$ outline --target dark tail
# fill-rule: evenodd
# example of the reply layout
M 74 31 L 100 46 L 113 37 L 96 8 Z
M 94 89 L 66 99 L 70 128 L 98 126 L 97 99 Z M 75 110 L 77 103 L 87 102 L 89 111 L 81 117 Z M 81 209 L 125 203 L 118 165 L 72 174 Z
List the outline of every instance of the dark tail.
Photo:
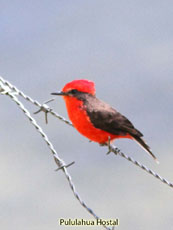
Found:
M 133 137 L 134 139 L 135 140 L 136 140 L 139 145 L 144 148 L 144 150 L 152 156 L 157 163 L 159 163 L 159 162 L 156 157 L 152 152 L 150 148 L 144 141 L 141 137 L 135 137 L 137 136 Z

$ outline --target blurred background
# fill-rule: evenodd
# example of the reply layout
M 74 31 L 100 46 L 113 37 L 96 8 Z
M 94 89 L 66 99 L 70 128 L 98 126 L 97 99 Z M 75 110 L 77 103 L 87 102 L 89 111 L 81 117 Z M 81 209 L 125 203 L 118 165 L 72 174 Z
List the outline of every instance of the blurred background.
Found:
M 18 0 L 0 0 L 0 75 L 9 81 L 27 94 L 41 103 L 51 98 L 50 93 L 60 89 L 68 82 L 75 79 L 90 79 L 96 83 L 97 96 L 110 104 L 130 119 L 134 124 L 144 135 L 145 139 L 161 163 L 158 166 L 135 142 L 125 139 L 114 142 L 121 150 L 147 166 L 169 180 L 173 182 L 173 129 L 172 125 L 173 111 L 173 29 L 172 25 L 173 17 L 173 2 L 168 0 L 164 1 L 159 0 L 131 1 L 97 0 L 93 1 L 39 0 L 22 1 Z M 115 229 L 132 230 L 154 229 L 161 230 L 170 228 L 173 224 L 172 213 L 173 190 L 140 169 L 118 156 L 112 154 L 106 155 L 107 149 L 95 143 L 90 143 L 74 129 L 48 114 L 49 124 L 45 125 L 44 114 L 40 114 L 34 116 L 52 142 L 59 155 L 67 164 L 75 160 L 75 164 L 68 169 L 76 186 L 77 190 L 88 205 L 103 219 L 119 218 L 120 226 Z M 6 96 L 0 96 L 1 111 L 0 118 L 0 215 L 0 226 L 2 230 L 18 229 L 32 230 L 65 229 L 58 224 L 59 218 L 74 218 L 93 219 L 74 197 L 63 172 L 55 172 L 56 166 L 50 151 L 40 136 L 13 101 Z M 64 101 L 59 97 L 50 106 L 60 114 L 67 118 Z M 22 100 L 31 113 L 35 112 L 37 108 Z M 70 227 L 69 229 L 88 229 L 85 227 Z M 95 226 L 89 229 L 103 229 Z

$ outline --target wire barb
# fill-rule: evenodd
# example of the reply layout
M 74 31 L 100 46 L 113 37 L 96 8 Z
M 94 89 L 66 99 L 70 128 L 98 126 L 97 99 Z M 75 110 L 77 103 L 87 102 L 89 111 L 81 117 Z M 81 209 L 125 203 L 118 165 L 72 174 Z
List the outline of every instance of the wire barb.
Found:
M 69 167 L 75 163 L 75 161 L 72 162 L 66 165 L 63 165 L 55 170 L 56 171 L 58 171 L 64 168 L 65 168 Z M 55 160 L 56 162 L 56 157 Z
M 41 106 L 40 109 L 33 113 L 33 114 L 37 114 L 42 111 L 43 112 L 45 113 L 45 123 L 48 124 L 48 113 L 52 111 L 52 108 L 51 110 L 47 104 L 55 100 L 54 98 L 53 98 L 49 100 L 44 102 Z

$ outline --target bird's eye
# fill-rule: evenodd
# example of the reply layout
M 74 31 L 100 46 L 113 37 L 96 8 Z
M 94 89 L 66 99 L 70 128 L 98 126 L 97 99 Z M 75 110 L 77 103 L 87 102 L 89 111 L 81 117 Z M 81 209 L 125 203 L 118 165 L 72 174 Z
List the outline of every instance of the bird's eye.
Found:
M 78 91 L 79 90 L 73 89 L 69 92 L 72 94 L 76 94 Z

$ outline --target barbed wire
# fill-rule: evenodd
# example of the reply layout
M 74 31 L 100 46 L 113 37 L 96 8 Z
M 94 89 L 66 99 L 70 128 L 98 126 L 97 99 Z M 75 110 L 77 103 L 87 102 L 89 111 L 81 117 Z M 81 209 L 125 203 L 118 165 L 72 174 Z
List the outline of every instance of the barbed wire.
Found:
M 38 125 L 35 119 L 31 116 L 29 112 L 24 106 L 18 99 L 17 96 L 19 95 L 23 97 L 37 106 L 42 110 L 46 108 L 46 112 L 50 112 L 50 109 L 42 105 L 28 96 L 26 96 L 23 92 L 18 90 L 17 88 L 7 81 L 0 77 L 0 93 L 9 96 L 18 106 L 23 112 L 25 115 L 40 134 L 50 149 L 54 157 L 55 162 L 58 166 L 58 170 L 61 169 L 64 173 L 68 182 L 73 193 L 76 198 L 85 209 L 96 219 L 100 219 L 94 212 L 91 208 L 89 208 L 87 204 L 83 201 L 77 191 L 70 175 L 67 170 L 67 168 L 71 165 L 75 163 L 73 162 L 69 164 L 67 166 L 64 161 L 60 158 L 58 154 L 54 148 L 47 135 L 43 132 L 42 128 Z M 62 117 L 58 114 L 54 112 L 52 114 L 68 124 L 71 125 L 71 123 Z M 103 226 L 104 228 L 108 230 L 113 230 L 114 228 L 115 227 L 110 228 L 104 225 Z
M 62 121 L 71 126 L 73 126 L 71 122 L 66 119 L 62 116 L 57 113 L 52 109 L 48 107 L 46 103 L 50 101 L 50 100 L 45 102 L 42 104 L 41 104 L 37 101 L 26 95 L 21 91 L 19 90 L 13 85 L 9 82 L 0 77 L 0 81 L 6 86 L 12 89 L 13 90 L 25 99 L 40 108 L 39 111 L 41 111 L 45 112 L 45 114 L 49 113 L 51 114 Z M 124 158 L 148 173 L 152 175 L 159 180 L 164 183 L 171 187 L 173 187 L 173 183 L 170 182 L 153 171 L 144 165 L 123 153 L 122 151 L 115 146 L 114 145 L 110 145 L 110 149 L 109 150 L 117 155 L 118 155 Z
M 54 156 L 55 161 L 57 164 L 59 168 L 57 169 L 62 169 L 67 179 L 75 197 L 80 203 L 95 219 L 99 219 L 99 218 L 86 204 L 80 197 L 76 190 L 71 177 L 67 170 L 67 167 L 73 164 L 74 162 L 71 163 L 67 165 L 65 163 L 58 155 L 52 144 L 49 140 L 47 136 L 43 131 L 41 128 L 31 116 L 29 112 L 27 111 L 23 105 L 18 99 L 15 95 L 19 95 L 21 96 L 25 99 L 38 107 L 39 107 L 39 109 L 35 114 L 41 111 L 45 112 L 46 120 L 47 123 L 47 114 L 49 113 L 51 114 L 62 121 L 71 126 L 73 126 L 71 122 L 66 119 L 62 116 L 57 113 L 46 104 L 52 100 L 52 99 L 41 104 L 37 101 L 28 96 L 21 91 L 19 90 L 13 85 L 12 84 L 1 77 L 0 78 L 0 92 L 1 94 L 5 94 L 11 97 L 12 100 L 16 102 L 16 103 L 28 118 L 30 121 L 35 127 L 41 135 L 47 144 Z M 113 153 L 122 157 L 129 161 L 140 168 L 161 181 L 162 182 L 172 188 L 173 188 L 173 183 L 170 182 L 144 165 L 125 154 L 119 149 L 115 146 L 111 145 L 107 147 L 109 147 L 109 151 L 113 152 Z M 115 228 L 110 228 L 106 226 L 103 226 L 104 228 L 113 230 Z
M 152 170 L 146 167 L 146 166 L 135 160 L 131 157 L 128 156 L 122 152 L 121 151 L 121 150 L 116 147 L 112 145 L 109 146 L 111 152 L 115 153 L 117 156 L 117 154 L 129 161 L 135 165 L 139 167 L 148 173 L 152 175 L 156 178 L 160 180 L 162 182 L 173 188 L 173 183 L 169 182 L 169 181 L 162 177 L 158 174 L 156 173 Z

